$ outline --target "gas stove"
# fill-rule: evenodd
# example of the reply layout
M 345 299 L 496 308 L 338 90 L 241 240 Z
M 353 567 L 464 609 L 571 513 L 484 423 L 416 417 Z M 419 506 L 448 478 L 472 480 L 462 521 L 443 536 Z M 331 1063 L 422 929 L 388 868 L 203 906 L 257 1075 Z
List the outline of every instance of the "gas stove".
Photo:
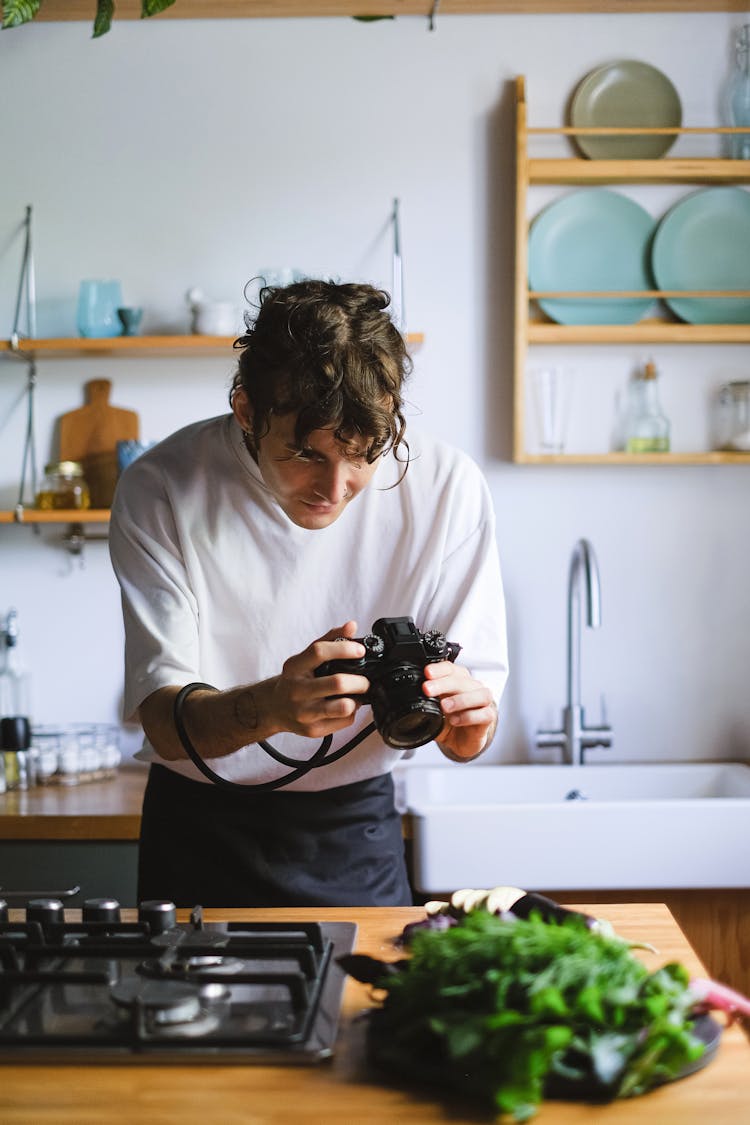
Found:
M 135 922 L 122 921 L 118 903 L 110 899 L 87 900 L 80 911 L 81 921 L 66 920 L 61 900 L 48 898 L 29 901 L 20 921 L 10 921 L 6 903 L 0 903 L 0 1062 L 115 1062 L 316 1063 L 331 1057 L 337 1032 L 345 975 L 336 958 L 353 950 L 357 924 L 344 922 L 204 922 L 201 907 L 194 907 L 188 923 L 177 923 L 174 904 L 161 901 L 143 902 Z

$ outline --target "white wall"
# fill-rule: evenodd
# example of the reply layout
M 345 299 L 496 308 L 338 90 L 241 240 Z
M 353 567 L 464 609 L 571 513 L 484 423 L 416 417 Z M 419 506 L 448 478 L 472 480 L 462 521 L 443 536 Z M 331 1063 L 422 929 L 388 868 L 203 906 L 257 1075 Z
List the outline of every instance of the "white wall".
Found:
M 0 219 L 0 337 L 11 331 L 21 250 L 19 227 L 27 202 L 34 204 L 39 334 L 73 334 L 77 286 L 83 276 L 118 276 L 127 302 L 146 306 L 145 330 L 186 329 L 185 290 L 196 283 L 215 297 L 238 298 L 245 282 L 264 266 L 294 265 L 306 271 L 390 284 L 389 213 L 393 196 L 401 198 L 409 328 L 426 333 L 408 396 L 423 424 L 470 451 L 485 468 L 494 494 L 508 599 L 512 669 L 494 760 L 523 759 L 535 726 L 557 722 L 564 692 L 566 570 L 570 551 L 579 535 L 591 537 L 600 559 L 603 593 L 603 628 L 583 636 L 583 698 L 593 719 L 603 692 L 617 739 L 612 758 L 701 758 L 750 752 L 750 655 L 748 471 L 747 467 L 523 467 L 510 464 L 513 135 L 512 79 L 526 74 L 532 124 L 563 124 L 565 103 L 580 78 L 596 65 L 621 57 L 645 59 L 666 72 L 679 90 L 686 124 L 715 124 L 736 14 L 438 17 L 434 33 L 416 17 L 366 25 L 346 19 L 120 22 L 100 41 L 91 41 L 88 23 L 40 24 L 0 33 L 0 139 L 3 203 Z M 122 641 L 118 596 L 103 542 L 87 546 L 82 566 L 55 545 L 55 532 L 1 527 L 0 612 L 18 607 L 26 655 L 34 673 L 36 721 L 109 720 L 119 713 Z M 183 423 L 224 409 L 231 366 L 224 359 L 49 360 L 39 367 L 37 437 L 39 466 L 53 454 L 54 418 L 82 404 L 81 385 L 94 376 L 113 379 L 115 404 L 139 411 L 145 438 L 159 438 Z M 686 388 L 748 375 L 748 348 L 652 348 L 664 376 L 664 400 L 677 423 Z M 7 359 L 0 366 L 0 507 L 13 506 L 21 462 L 24 368 Z M 569 350 L 564 357 L 589 373 L 587 394 L 600 395 L 590 377 L 599 369 L 616 389 L 644 349 Z M 677 427 L 675 446 L 693 439 Z

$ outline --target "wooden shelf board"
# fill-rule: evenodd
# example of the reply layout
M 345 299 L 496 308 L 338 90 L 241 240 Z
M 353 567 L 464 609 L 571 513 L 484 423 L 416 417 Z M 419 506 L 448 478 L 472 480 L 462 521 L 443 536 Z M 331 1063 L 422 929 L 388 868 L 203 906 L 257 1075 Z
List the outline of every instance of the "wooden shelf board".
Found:
M 428 16 L 435 6 L 433 0 L 337 0 L 182 0 L 156 17 L 160 19 L 350 17 L 363 14 L 387 16 L 394 15 Z M 442 0 L 438 9 L 438 21 L 441 15 L 596 13 L 637 12 L 746 11 L 746 0 Z M 50 21 L 93 21 L 91 0 L 45 0 L 36 19 Z M 141 0 L 118 0 L 115 19 L 135 19 L 141 17 Z
M 20 340 L 17 353 L 23 355 L 101 355 L 132 354 L 141 355 L 146 353 L 177 354 L 192 351 L 199 353 L 214 351 L 231 351 L 235 337 L 187 335 L 145 336 L 137 336 L 88 339 L 77 337 L 68 337 Z M 15 352 L 9 340 L 2 340 L 0 344 L 0 352 Z
M 138 336 L 91 339 L 72 337 L 29 339 L 19 340 L 18 349 L 14 348 L 10 340 L 0 340 L 0 354 L 13 354 L 24 357 L 29 356 L 131 355 L 142 356 L 150 353 L 158 355 L 176 355 L 191 352 L 198 354 L 231 352 L 235 336 L 177 335 L 145 336 Z M 407 346 L 416 349 L 424 342 L 424 333 L 413 332 L 406 335 Z
M 38 510 L 25 507 L 19 515 L 13 510 L 0 511 L 0 524 L 46 524 L 75 523 L 84 524 L 107 523 L 110 517 L 109 509 L 70 510 L 66 509 L 50 510 Z
M 745 344 L 750 343 L 750 324 L 712 325 L 695 325 L 648 320 L 627 325 L 587 325 L 577 326 L 548 323 L 530 323 L 528 329 L 528 342 L 536 344 L 572 344 L 651 343 L 678 344 L 690 343 Z
M 658 465 L 693 465 L 750 464 L 750 453 L 723 451 L 681 452 L 644 454 L 633 454 L 620 451 L 616 452 L 587 454 L 578 453 L 562 454 L 538 454 L 522 453 L 513 457 L 517 463 L 532 464 L 581 465 L 587 464 Z
M 737 183 L 750 181 L 750 161 L 717 158 L 701 159 L 619 160 L 588 160 L 581 158 L 530 158 L 527 162 L 529 184 L 580 184 L 600 182 L 617 183 L 633 182 L 646 183 L 680 182 L 685 183 L 696 182 Z

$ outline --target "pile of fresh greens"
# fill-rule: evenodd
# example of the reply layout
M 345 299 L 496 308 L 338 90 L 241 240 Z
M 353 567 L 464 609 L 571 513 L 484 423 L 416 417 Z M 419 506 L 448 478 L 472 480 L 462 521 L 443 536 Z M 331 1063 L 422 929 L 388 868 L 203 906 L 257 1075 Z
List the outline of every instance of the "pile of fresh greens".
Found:
M 673 962 L 651 973 L 622 939 L 590 931 L 583 919 L 573 916 L 556 925 L 534 915 L 525 921 L 477 910 L 449 929 L 414 933 L 410 957 L 394 965 L 377 962 L 368 979 L 388 993 L 371 1016 L 369 1041 L 375 1060 L 400 1073 L 435 1081 L 482 1101 L 496 1112 L 512 1114 L 516 1121 L 528 1121 L 545 1095 L 607 1100 L 637 1095 L 675 1077 L 701 1057 L 705 1044 L 693 1034 L 690 1010 L 694 1003 L 686 968 Z

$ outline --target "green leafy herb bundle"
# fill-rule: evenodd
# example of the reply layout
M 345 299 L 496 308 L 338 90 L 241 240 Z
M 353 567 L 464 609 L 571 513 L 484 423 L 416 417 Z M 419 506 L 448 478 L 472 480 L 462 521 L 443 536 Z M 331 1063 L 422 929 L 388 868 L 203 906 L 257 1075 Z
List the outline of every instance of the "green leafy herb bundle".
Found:
M 528 1121 L 545 1095 L 608 1100 L 640 1094 L 674 1077 L 702 1056 L 704 1045 L 692 1032 L 688 971 L 675 962 L 650 973 L 624 940 L 592 931 L 581 918 L 571 917 L 556 925 L 533 915 L 525 921 L 475 910 L 450 929 L 414 933 L 411 956 L 376 982 L 388 993 L 370 1020 L 370 1045 L 377 1061 L 402 1073 L 433 1080 L 479 1099 L 497 1112 L 512 1114 L 516 1121 Z

